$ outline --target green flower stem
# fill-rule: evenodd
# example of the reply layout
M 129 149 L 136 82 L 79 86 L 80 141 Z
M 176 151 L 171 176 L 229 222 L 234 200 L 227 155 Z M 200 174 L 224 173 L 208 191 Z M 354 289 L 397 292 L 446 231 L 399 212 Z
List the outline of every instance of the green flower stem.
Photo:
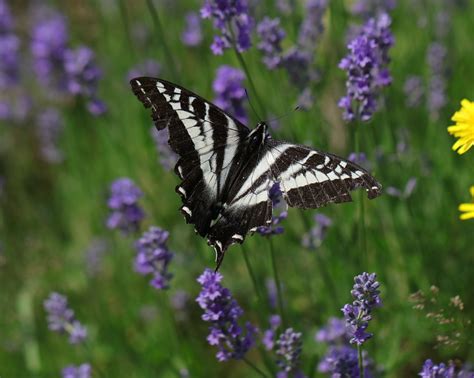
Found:
M 359 377 L 362 378 L 364 378 L 363 358 L 363 357 L 361 344 L 360 346 L 359 344 L 357 345 L 358 357 L 359 373 Z
M 273 243 L 271 237 L 267 237 L 270 247 L 271 260 L 274 278 L 276 286 L 277 292 L 277 298 L 278 306 L 280 314 L 284 328 L 288 327 L 287 326 L 287 323 L 283 305 L 282 293 L 280 280 L 278 271 L 276 261 L 275 253 Z
M 159 16 L 155 6 L 152 0 L 147 0 L 147 5 L 151 15 L 155 29 L 156 34 L 159 36 L 159 40 L 160 44 L 163 48 L 167 62 L 167 66 L 172 74 L 173 79 L 178 77 L 176 69 L 176 65 L 170 50 L 167 43 L 167 39 L 165 37 Z
M 258 285 L 255 274 L 249 260 L 248 253 L 248 252 L 244 244 L 241 244 L 242 253 L 244 257 L 245 262 L 247 269 L 252 281 L 257 297 L 259 304 L 264 304 L 263 300 L 259 285 Z
M 130 26 L 127 12 L 126 5 L 124 0 L 118 0 L 119 10 L 120 8 L 120 13 L 128 45 L 131 51 L 134 52 L 134 45 L 131 37 Z
M 364 196 L 364 192 L 360 190 L 359 193 L 359 222 L 358 229 L 360 245 L 360 249 L 362 253 L 363 258 L 363 262 L 365 266 L 367 259 L 367 249 L 366 232 L 365 217 Z M 354 126 L 354 151 L 358 157 L 360 151 L 360 143 L 359 139 L 360 129 L 362 125 L 360 121 L 356 121 L 353 126 Z
M 243 357 L 243 361 L 256 372 L 262 377 L 267 377 L 267 375 L 254 364 L 249 360 L 247 358 Z

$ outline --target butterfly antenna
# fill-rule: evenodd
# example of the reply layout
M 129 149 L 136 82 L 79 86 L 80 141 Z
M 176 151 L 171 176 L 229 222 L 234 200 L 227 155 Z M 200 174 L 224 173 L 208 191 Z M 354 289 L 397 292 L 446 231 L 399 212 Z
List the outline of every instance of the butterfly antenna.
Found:
M 220 253 L 217 258 L 215 271 L 214 271 L 216 274 L 219 269 L 223 261 L 225 253 Z
M 296 106 L 293 110 L 287 112 L 282 115 L 276 117 L 268 120 L 266 121 L 269 125 L 272 122 L 279 120 L 288 116 L 294 113 L 291 112 L 295 112 L 300 110 L 300 106 Z
M 255 109 L 251 101 L 250 102 L 250 97 L 246 88 L 244 88 L 247 99 L 253 112 L 259 121 L 262 119 L 258 114 Z

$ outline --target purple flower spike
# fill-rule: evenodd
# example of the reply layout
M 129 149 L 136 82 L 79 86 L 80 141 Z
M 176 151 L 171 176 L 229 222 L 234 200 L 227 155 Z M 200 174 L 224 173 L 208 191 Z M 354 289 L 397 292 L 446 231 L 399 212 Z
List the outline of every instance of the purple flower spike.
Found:
M 270 226 L 259 226 L 256 231 L 262 236 L 270 236 L 282 234 L 284 232 L 284 228 L 280 224 L 288 215 L 286 203 L 282 201 L 282 193 L 279 182 L 273 184 L 268 193 L 270 200 L 272 201 L 273 211 L 277 213 L 276 215 L 272 215 L 272 220 Z
M 328 217 L 323 214 L 316 214 L 314 218 L 315 222 L 315 226 L 306 234 L 303 237 L 302 242 L 303 246 L 311 250 L 315 250 L 321 246 L 324 239 L 325 239 L 327 231 L 332 224 L 332 220 Z
M 216 77 L 213 83 L 213 89 L 216 95 L 214 100 L 215 104 L 224 110 L 229 112 L 239 120 L 244 123 L 247 121 L 247 116 L 243 105 L 246 98 L 245 90 L 243 86 L 243 83 L 245 76 L 243 72 L 230 66 L 224 65 L 217 69 Z
M 263 55 L 263 63 L 271 70 L 279 67 L 282 59 L 281 55 L 282 51 L 281 43 L 286 35 L 285 31 L 281 28 L 279 18 L 273 19 L 266 17 L 257 25 L 257 31 L 260 41 L 257 46 Z
M 332 344 L 337 343 L 341 341 L 349 341 L 347 333 L 346 325 L 346 321 L 343 319 L 333 317 L 328 320 L 328 322 L 326 326 L 322 328 L 316 333 L 315 338 L 317 342 L 324 343 Z
M 155 143 L 159 158 L 159 161 L 164 169 L 167 171 L 171 171 L 175 165 L 178 159 L 178 155 L 172 150 L 168 143 L 169 137 L 169 132 L 167 128 L 161 130 L 157 130 L 155 126 L 152 126 L 150 130 L 153 139 Z
M 455 374 L 455 367 L 451 364 L 447 366 L 443 362 L 436 366 L 431 359 L 427 359 L 424 363 L 422 370 L 419 374 L 423 378 L 454 378 L 459 376 Z
M 134 78 L 142 76 L 158 77 L 160 73 L 161 69 L 160 64 L 156 60 L 152 59 L 147 59 L 137 64 L 130 69 L 127 74 L 127 82 Z
M 202 318 L 205 321 L 210 323 L 210 332 L 207 338 L 210 345 L 214 345 L 218 347 L 218 351 L 216 356 L 219 361 L 226 361 L 230 359 L 242 359 L 250 348 L 254 345 L 255 337 L 257 329 L 247 322 L 245 327 L 246 335 L 238 323 L 238 319 L 243 315 L 243 311 L 233 297 L 228 289 L 223 287 L 221 283 L 223 276 L 208 269 L 206 269 L 197 281 L 201 284 L 202 289 L 196 300 L 199 305 L 204 311 Z
M 40 113 L 37 117 L 37 133 L 40 144 L 40 151 L 43 158 L 50 163 L 58 163 L 62 161 L 63 155 L 58 146 L 58 141 L 64 126 L 61 115 L 55 108 L 48 108 Z
M 303 21 L 299 32 L 298 41 L 299 47 L 306 51 L 313 53 L 316 50 L 317 44 L 324 30 L 323 21 L 323 16 L 326 11 L 328 0 L 307 0 L 305 8 L 305 17 Z
M 294 376 L 303 377 L 302 373 L 298 369 L 302 347 L 302 334 L 294 331 L 292 328 L 287 328 L 280 336 L 276 342 L 276 346 L 277 364 L 281 370 L 280 371 L 277 376 L 280 377 Z
M 51 293 L 49 297 L 44 302 L 44 307 L 47 313 L 48 327 L 52 331 L 60 333 L 67 333 L 69 336 L 69 342 L 72 344 L 77 344 L 83 342 L 87 336 L 87 330 L 80 322 L 75 319 L 74 311 L 68 307 L 67 298 L 57 293 Z
M 352 12 L 356 15 L 363 16 L 361 17 L 368 18 L 373 17 L 378 15 L 382 13 L 387 13 L 394 9 L 396 5 L 396 0 L 357 0 L 354 4 L 352 8 Z
M 356 120 L 367 121 L 371 119 L 373 114 L 377 109 L 377 96 L 381 88 L 387 86 L 391 83 L 391 77 L 387 68 L 389 62 L 388 51 L 393 44 L 394 40 L 389 28 L 391 23 L 390 17 L 386 14 L 382 14 L 376 19 L 369 19 L 360 32 L 348 45 L 349 53 L 346 57 L 341 60 L 339 67 L 348 73 L 348 79 L 346 83 L 347 91 L 347 95 L 341 98 L 338 105 L 344 110 L 343 118 L 347 121 L 352 121 Z
M 262 343 L 264 346 L 266 350 L 272 350 L 275 344 L 275 339 L 276 331 L 281 324 L 281 317 L 278 315 L 272 315 L 269 320 L 270 326 L 270 328 L 265 331 L 264 332 L 262 339 Z
M 18 84 L 19 80 L 19 54 L 20 40 L 13 32 L 13 20 L 10 9 L 4 0 L 0 0 L 0 89 L 4 89 Z M 0 119 L 5 118 L 0 115 Z
M 34 61 L 33 68 L 39 82 L 43 85 L 50 86 L 58 90 L 64 90 L 65 74 L 64 65 L 67 46 L 69 39 L 65 17 L 59 13 L 50 13 L 46 17 L 42 17 L 40 21 L 36 24 L 32 32 L 31 50 Z
M 253 21 L 249 14 L 248 6 L 246 0 L 206 0 L 201 10 L 201 17 L 205 19 L 209 18 L 213 19 L 214 26 L 221 34 L 215 37 L 211 49 L 215 55 L 221 55 L 225 49 L 229 48 L 234 45 L 239 52 L 247 51 L 251 46 L 251 40 L 250 35 Z
M 136 243 L 136 247 L 135 268 L 137 272 L 143 275 L 153 275 L 153 279 L 149 283 L 158 290 L 169 289 L 169 282 L 173 276 L 168 271 L 168 266 L 173 257 L 166 244 L 169 236 L 168 232 L 152 225 L 142 236 Z
M 86 363 L 85 363 L 78 366 L 69 365 L 62 370 L 62 377 L 65 378 L 88 378 L 92 377 L 92 369 L 90 364 Z
M 200 45 L 202 41 L 203 37 L 202 38 L 201 22 L 200 18 L 198 14 L 194 12 L 190 12 L 186 14 L 186 26 L 184 30 L 181 35 L 181 39 L 184 45 L 191 47 L 195 47 Z
M 331 377 L 345 377 L 358 378 L 359 376 L 358 357 L 357 350 L 348 346 L 343 345 L 341 346 L 331 346 L 328 351 L 321 361 L 318 366 L 318 372 L 330 374 Z M 371 378 L 370 368 L 373 363 L 367 356 L 367 354 L 364 350 L 363 354 L 364 360 L 363 367 L 364 365 L 364 377 Z
M 111 229 L 120 229 L 125 234 L 138 231 L 140 223 L 143 219 L 145 215 L 138 203 L 139 198 L 141 198 L 143 194 L 141 190 L 128 178 L 121 178 L 116 180 L 111 184 L 110 191 L 110 196 L 108 202 L 108 208 L 112 211 L 107 221 L 107 227 Z
M 341 309 L 344 315 L 349 334 L 351 336 L 350 343 L 354 343 L 361 345 L 370 338 L 372 337 L 372 334 L 366 332 L 369 322 L 372 318 L 371 313 L 374 308 L 382 305 L 379 288 L 380 284 L 376 280 L 376 274 L 374 273 L 369 274 L 364 272 L 354 278 L 355 283 L 351 292 L 354 299 L 353 304 L 347 304 Z

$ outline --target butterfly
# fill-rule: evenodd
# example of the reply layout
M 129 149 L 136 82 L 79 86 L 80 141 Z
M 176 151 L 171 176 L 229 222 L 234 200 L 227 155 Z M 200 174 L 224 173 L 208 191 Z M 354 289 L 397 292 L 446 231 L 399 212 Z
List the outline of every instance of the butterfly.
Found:
M 268 124 L 261 122 L 252 130 L 215 105 L 189 90 L 165 80 L 148 77 L 139 77 L 131 80 L 130 84 L 134 93 L 146 108 L 151 108 L 153 121 L 158 130 L 168 127 L 170 148 L 180 156 L 174 170 L 182 182 L 175 188 L 182 200 L 181 212 L 188 223 L 194 224 L 195 231 L 207 240 L 216 252 L 216 271 L 222 262 L 226 250 L 234 243 L 242 243 L 249 232 L 253 232 L 260 226 L 270 225 L 272 218 L 272 202 L 269 196 L 270 188 L 277 182 L 288 206 L 305 209 L 321 207 L 329 203 L 340 203 L 352 200 L 350 192 L 357 188 L 365 189 L 370 200 L 381 194 L 381 185 L 363 168 L 352 162 L 328 153 L 318 151 L 306 146 L 272 139 L 268 131 Z

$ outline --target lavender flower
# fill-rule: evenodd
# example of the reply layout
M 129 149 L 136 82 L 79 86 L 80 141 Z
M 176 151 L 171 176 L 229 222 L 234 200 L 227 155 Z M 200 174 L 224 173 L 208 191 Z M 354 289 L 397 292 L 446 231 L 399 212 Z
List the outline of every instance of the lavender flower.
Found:
M 396 5 L 396 0 L 358 0 L 353 4 L 352 11 L 355 15 L 363 16 L 361 17 L 368 18 L 373 17 L 378 15 L 382 13 L 387 13 L 394 9 Z
M 103 239 L 95 239 L 94 238 L 85 252 L 85 257 L 86 271 L 89 276 L 96 276 L 101 270 L 102 261 L 105 254 L 107 250 L 108 246 L 107 242 Z
M 316 333 L 315 338 L 317 342 L 324 343 L 333 344 L 342 341 L 344 342 L 349 340 L 346 327 L 346 323 L 344 319 L 337 318 L 331 317 L 328 321 L 326 326 L 322 328 Z
M 36 24 L 32 32 L 31 50 L 34 61 L 33 68 L 39 82 L 44 85 L 50 86 L 56 89 L 64 90 L 65 74 L 64 68 L 65 56 L 69 37 L 65 17 L 58 12 L 49 13 L 46 17 L 41 16 L 41 20 Z
M 269 304 L 272 309 L 275 309 L 277 305 L 277 289 L 275 281 L 273 278 L 267 278 L 265 283 L 268 297 Z
M 327 0 L 307 0 L 305 8 L 305 17 L 300 28 L 298 38 L 298 46 L 304 50 L 314 54 L 318 41 L 324 30 L 323 21 L 323 17 L 327 7 Z
M 245 78 L 244 73 L 240 70 L 234 68 L 230 66 L 224 65 L 218 68 L 215 79 L 213 83 L 213 89 L 217 97 L 214 100 L 215 104 L 224 110 L 229 112 L 233 115 L 240 121 L 246 123 L 247 117 L 243 104 L 246 97 L 245 90 L 242 84 Z
M 351 296 L 355 299 L 352 304 L 347 304 L 341 309 L 344 315 L 348 329 L 348 331 L 351 336 L 350 342 L 361 345 L 367 340 L 372 337 L 372 334 L 365 332 L 368 326 L 368 322 L 372 319 L 371 313 L 374 308 L 381 306 L 380 292 L 378 289 L 380 285 L 376 280 L 376 274 L 374 273 L 369 274 L 365 272 L 353 278 L 355 283 L 351 292 Z
M 18 84 L 19 78 L 19 52 L 20 42 L 18 37 L 13 32 L 13 18 L 10 9 L 4 0 L 0 0 L 0 89 L 4 89 Z
M 87 336 L 87 330 L 79 321 L 75 319 L 74 312 L 72 309 L 68 308 L 67 298 L 64 296 L 53 292 L 44 302 L 44 307 L 47 313 L 48 327 L 52 331 L 60 333 L 67 333 L 69 336 L 69 342 L 72 344 L 78 344 L 85 340 Z
M 188 46 L 193 47 L 200 45 L 202 41 L 203 37 L 202 38 L 201 22 L 198 14 L 194 12 L 187 13 L 185 18 L 186 20 L 186 26 L 184 30 L 181 35 L 181 39 L 184 45 Z
M 248 321 L 246 324 L 246 336 L 240 326 L 238 325 L 237 320 L 243 315 L 243 311 L 232 296 L 229 290 L 221 285 L 223 276 L 208 269 L 206 269 L 197 281 L 202 285 L 202 289 L 196 300 L 204 312 L 201 319 L 212 324 L 209 326 L 210 333 L 207 338 L 210 345 L 217 345 L 219 352 L 215 355 L 219 361 L 226 361 L 230 359 L 242 359 L 250 348 L 253 346 L 255 335 L 257 331 Z
M 348 72 L 348 79 L 346 83 L 347 91 L 347 95 L 341 98 L 338 105 L 344 109 L 343 118 L 348 121 L 359 120 L 366 121 L 370 120 L 377 107 L 377 95 L 381 88 L 391 83 L 391 75 L 386 67 L 389 63 L 388 52 L 389 48 L 393 45 L 394 40 L 389 28 L 391 23 L 390 17 L 386 14 L 382 14 L 376 19 L 370 19 L 365 25 L 360 33 L 348 44 L 349 54 L 341 60 L 339 67 Z
M 413 177 L 407 181 L 407 182 L 403 191 L 399 189 L 392 186 L 391 186 L 386 189 L 386 193 L 391 196 L 393 197 L 397 197 L 401 199 L 406 199 L 410 197 L 415 189 L 417 184 L 417 178 Z
M 243 52 L 251 47 L 251 40 L 250 36 L 253 20 L 249 15 L 247 2 L 244 0 L 206 0 L 201 10 L 201 15 L 203 19 L 213 18 L 214 27 L 221 33 L 215 37 L 211 49 L 215 55 L 221 55 L 225 49 L 235 46 L 238 52 Z
M 132 79 L 137 77 L 144 76 L 156 77 L 160 75 L 161 68 L 160 64 L 154 59 L 147 59 L 137 64 L 130 69 L 127 74 L 127 80 L 128 82 Z
M 166 244 L 170 233 L 155 226 L 151 226 L 148 231 L 144 233 L 140 239 L 136 243 L 135 271 L 143 275 L 153 275 L 153 279 L 150 281 L 150 285 L 161 290 L 169 288 L 169 282 L 173 276 L 168 271 L 168 266 L 173 256 Z
M 110 187 L 110 196 L 108 202 L 108 208 L 112 211 L 107 221 L 107 227 L 111 229 L 120 229 L 125 234 L 138 231 L 141 220 L 144 218 L 144 212 L 138 204 L 138 200 L 143 194 L 141 190 L 135 185 L 131 179 L 127 178 L 120 178 L 113 182 Z
M 50 163 L 58 163 L 62 161 L 63 155 L 58 146 L 58 141 L 64 127 L 63 121 L 60 113 L 55 108 L 48 108 L 41 112 L 37 117 L 37 133 L 40 144 L 40 151 L 43 158 Z
M 439 114 L 441 110 L 445 105 L 447 101 L 446 98 L 446 68 L 447 50 L 445 46 L 438 42 L 434 42 L 429 47 L 427 55 L 427 60 L 431 75 L 428 86 L 427 96 L 428 108 L 431 118 L 435 120 L 439 118 Z
M 270 326 L 270 328 L 265 331 L 264 332 L 262 339 L 262 343 L 264 346 L 266 350 L 272 350 L 275 344 L 275 339 L 276 331 L 281 324 L 281 319 L 279 315 L 272 315 L 269 320 Z
M 91 365 L 87 363 L 83 363 L 82 365 L 76 366 L 70 365 L 66 367 L 62 370 L 62 377 L 65 378 L 90 378 L 92 375 L 92 370 Z
M 276 346 L 277 364 L 281 370 L 277 377 L 286 377 L 290 372 L 298 376 L 302 376 L 298 369 L 302 347 L 302 334 L 294 331 L 292 328 L 288 328 L 281 334 L 276 342 Z
M 285 31 L 281 28 L 279 18 L 272 19 L 265 17 L 257 26 L 257 31 L 260 41 L 256 47 L 263 53 L 263 62 L 270 70 L 279 67 L 282 58 L 281 54 L 282 52 L 281 43 L 286 35 Z
M 106 107 L 104 103 L 96 97 L 98 83 L 102 75 L 101 70 L 95 65 L 95 55 L 93 51 L 87 47 L 82 46 L 72 50 L 67 50 L 64 56 L 64 66 L 67 77 L 67 89 L 69 93 L 75 96 L 80 96 L 88 100 L 87 107 L 91 114 L 98 116 L 106 112 Z
M 316 214 L 314 217 L 315 222 L 315 226 L 307 233 L 303 236 L 302 243 L 304 247 L 311 250 L 315 250 L 321 246 L 324 239 L 325 239 L 327 231 L 332 224 L 332 220 L 328 217 L 323 214 Z
M 424 93 L 423 82 L 420 76 L 409 76 L 406 80 L 403 88 L 406 98 L 406 103 L 408 107 L 414 108 L 420 106 L 421 104 Z
M 282 200 L 282 193 L 279 182 L 273 184 L 268 193 L 269 197 L 272 202 L 273 210 L 275 212 L 280 212 L 276 215 L 272 215 L 271 225 L 267 226 L 259 226 L 256 231 L 262 236 L 271 236 L 280 234 L 284 232 L 284 228 L 280 224 L 283 220 L 287 218 L 288 214 L 286 208 L 286 204 Z M 277 208 L 280 207 L 280 209 Z
M 312 61 L 312 55 L 305 51 L 301 50 L 297 47 L 293 47 L 285 52 L 282 58 L 282 65 L 286 70 L 290 78 L 291 83 L 301 90 L 305 89 L 308 84 L 312 79 L 312 74 L 310 70 L 310 66 Z
M 358 378 L 359 376 L 358 357 L 357 350 L 348 346 L 343 345 L 343 346 L 331 346 L 328 351 L 321 361 L 318 366 L 318 371 L 322 373 L 327 373 L 334 378 L 345 377 Z M 370 370 L 372 363 L 364 350 L 363 368 L 364 366 L 364 376 L 368 378 L 372 377 Z
M 172 150 L 168 143 L 169 137 L 169 132 L 167 128 L 161 130 L 157 130 L 155 126 L 152 126 L 150 130 L 152 137 L 154 140 L 159 157 L 159 161 L 165 170 L 169 171 L 173 169 L 178 159 L 178 155 Z
M 447 366 L 443 363 L 436 365 L 433 363 L 431 359 L 427 359 L 424 363 L 422 370 L 418 375 L 424 378 L 456 378 L 455 371 L 455 367 L 451 364 Z

